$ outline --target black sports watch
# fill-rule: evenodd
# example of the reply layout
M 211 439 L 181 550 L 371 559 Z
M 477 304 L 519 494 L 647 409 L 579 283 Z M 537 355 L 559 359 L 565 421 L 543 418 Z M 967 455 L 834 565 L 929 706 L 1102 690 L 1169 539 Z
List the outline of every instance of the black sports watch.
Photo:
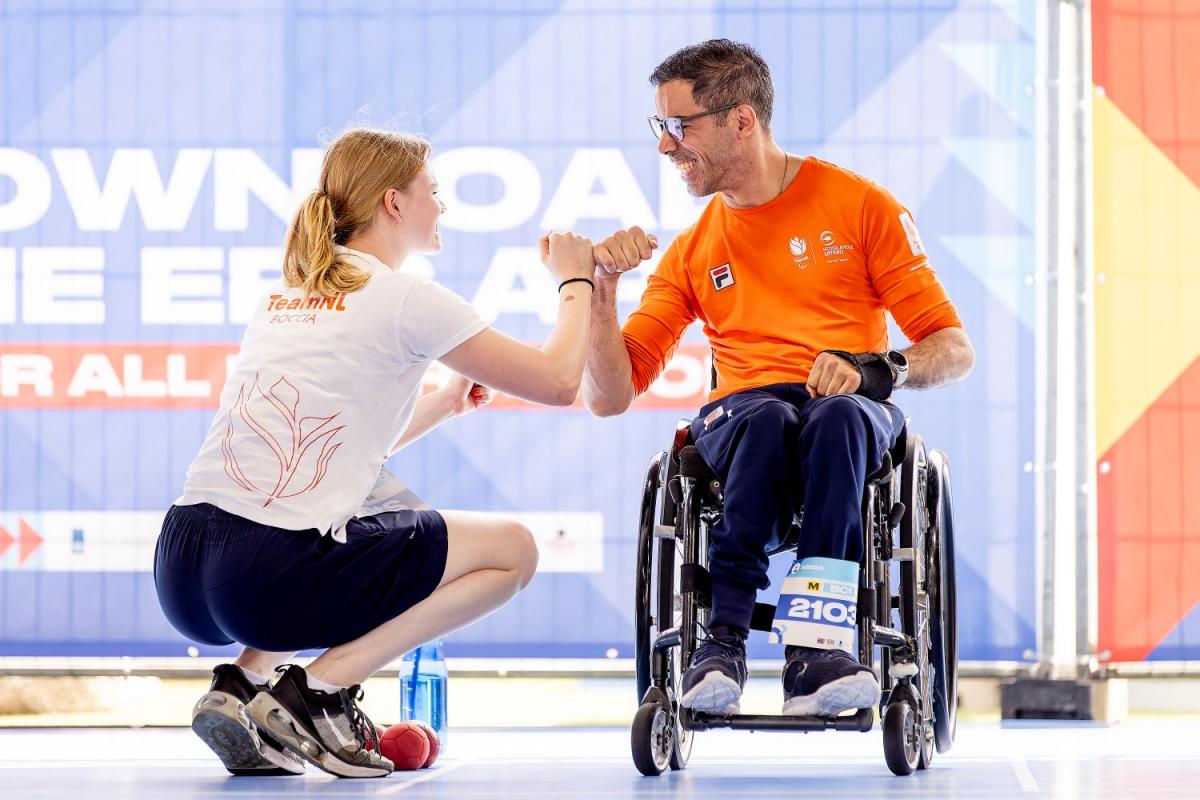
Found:
M 887 365 L 892 374 L 893 382 L 893 388 L 900 388 L 907 381 L 909 372 L 909 363 L 907 358 L 902 352 L 895 350 L 888 350 L 883 355 L 883 360 Z

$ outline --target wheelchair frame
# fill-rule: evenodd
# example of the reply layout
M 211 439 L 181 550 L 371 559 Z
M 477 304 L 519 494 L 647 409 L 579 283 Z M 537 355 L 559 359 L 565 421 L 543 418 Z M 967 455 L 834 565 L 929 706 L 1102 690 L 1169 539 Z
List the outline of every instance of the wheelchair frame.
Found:
M 868 478 L 862 501 L 864 544 L 859 583 L 857 627 L 859 660 L 879 675 L 883 694 L 880 702 L 885 760 L 895 775 L 906 775 L 931 765 L 934 753 L 950 750 L 956 732 L 957 640 L 952 510 L 948 462 L 939 450 L 926 451 L 921 437 L 903 431 L 878 472 Z M 643 486 L 635 585 L 635 658 L 640 705 L 632 725 L 632 752 L 635 765 L 646 776 L 686 767 L 695 732 L 718 727 L 755 730 L 819 731 L 826 730 L 870 731 L 874 725 L 874 707 L 835 718 L 742 714 L 718 716 L 679 707 L 678 698 L 682 666 L 688 664 L 711 608 L 711 579 L 707 569 L 709 532 L 722 513 L 722 486 L 690 441 L 688 421 L 679 422 L 670 452 L 661 450 L 650 461 Z M 775 607 L 756 602 L 750 628 L 770 632 Z M 798 521 L 771 555 L 794 550 L 799 530 Z M 892 561 L 900 565 L 894 581 Z

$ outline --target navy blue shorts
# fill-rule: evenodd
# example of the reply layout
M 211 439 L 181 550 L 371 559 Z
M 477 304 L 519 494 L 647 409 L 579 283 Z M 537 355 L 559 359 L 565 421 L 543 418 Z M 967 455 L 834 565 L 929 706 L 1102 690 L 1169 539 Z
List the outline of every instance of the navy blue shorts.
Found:
M 432 510 L 390 512 L 353 520 L 346 526 L 347 542 L 339 543 L 313 529 L 301 531 L 281 529 L 253 522 L 206 503 L 172 507 L 167 514 L 156 546 L 154 577 L 160 603 L 169 622 L 187 638 L 208 645 L 242 644 L 260 650 L 282 652 L 330 648 L 358 638 L 428 597 L 442 580 L 447 557 L 447 528 L 441 514 Z

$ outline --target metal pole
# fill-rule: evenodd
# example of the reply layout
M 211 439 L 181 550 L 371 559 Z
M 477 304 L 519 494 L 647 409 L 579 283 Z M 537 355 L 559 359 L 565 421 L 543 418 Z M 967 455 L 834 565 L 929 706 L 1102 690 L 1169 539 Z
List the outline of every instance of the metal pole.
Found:
M 1075 18 L 1075 76 L 1074 149 L 1076 198 L 1075 207 L 1075 284 L 1077 288 L 1075 322 L 1075 404 L 1076 408 L 1075 473 L 1080 485 L 1076 494 L 1075 538 L 1076 640 L 1077 676 L 1083 678 L 1093 676 L 1098 670 L 1095 653 L 1098 607 L 1096 591 L 1097 573 L 1097 535 L 1094 348 L 1094 301 L 1092 161 L 1092 82 L 1090 9 L 1088 0 L 1077 0 Z
M 1050 2 L 1045 7 L 1045 94 L 1043 102 L 1044 136 L 1042 143 L 1045 185 L 1040 218 L 1045 226 L 1044 250 L 1041 254 L 1040 297 L 1043 336 L 1036 337 L 1039 369 L 1037 377 L 1035 418 L 1039 420 L 1034 474 L 1040 474 L 1037 492 L 1037 536 L 1041 549 L 1041 557 L 1036 579 L 1040 592 L 1036 674 L 1049 678 L 1053 672 L 1053 654 L 1055 650 L 1055 603 L 1053 578 L 1056 562 L 1055 546 L 1057 434 L 1058 297 L 1057 254 L 1059 243 L 1058 207 L 1059 201 L 1059 112 L 1060 11 L 1058 2 Z

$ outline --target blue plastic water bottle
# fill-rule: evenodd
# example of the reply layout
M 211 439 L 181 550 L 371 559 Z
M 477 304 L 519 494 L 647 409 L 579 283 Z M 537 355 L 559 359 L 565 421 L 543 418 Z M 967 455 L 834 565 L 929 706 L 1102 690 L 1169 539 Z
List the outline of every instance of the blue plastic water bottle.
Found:
M 443 747 L 446 743 L 447 715 L 447 695 L 448 673 L 444 659 L 443 644 L 440 639 L 418 647 L 404 656 L 400 670 L 401 720 L 421 720 L 435 730 Z

